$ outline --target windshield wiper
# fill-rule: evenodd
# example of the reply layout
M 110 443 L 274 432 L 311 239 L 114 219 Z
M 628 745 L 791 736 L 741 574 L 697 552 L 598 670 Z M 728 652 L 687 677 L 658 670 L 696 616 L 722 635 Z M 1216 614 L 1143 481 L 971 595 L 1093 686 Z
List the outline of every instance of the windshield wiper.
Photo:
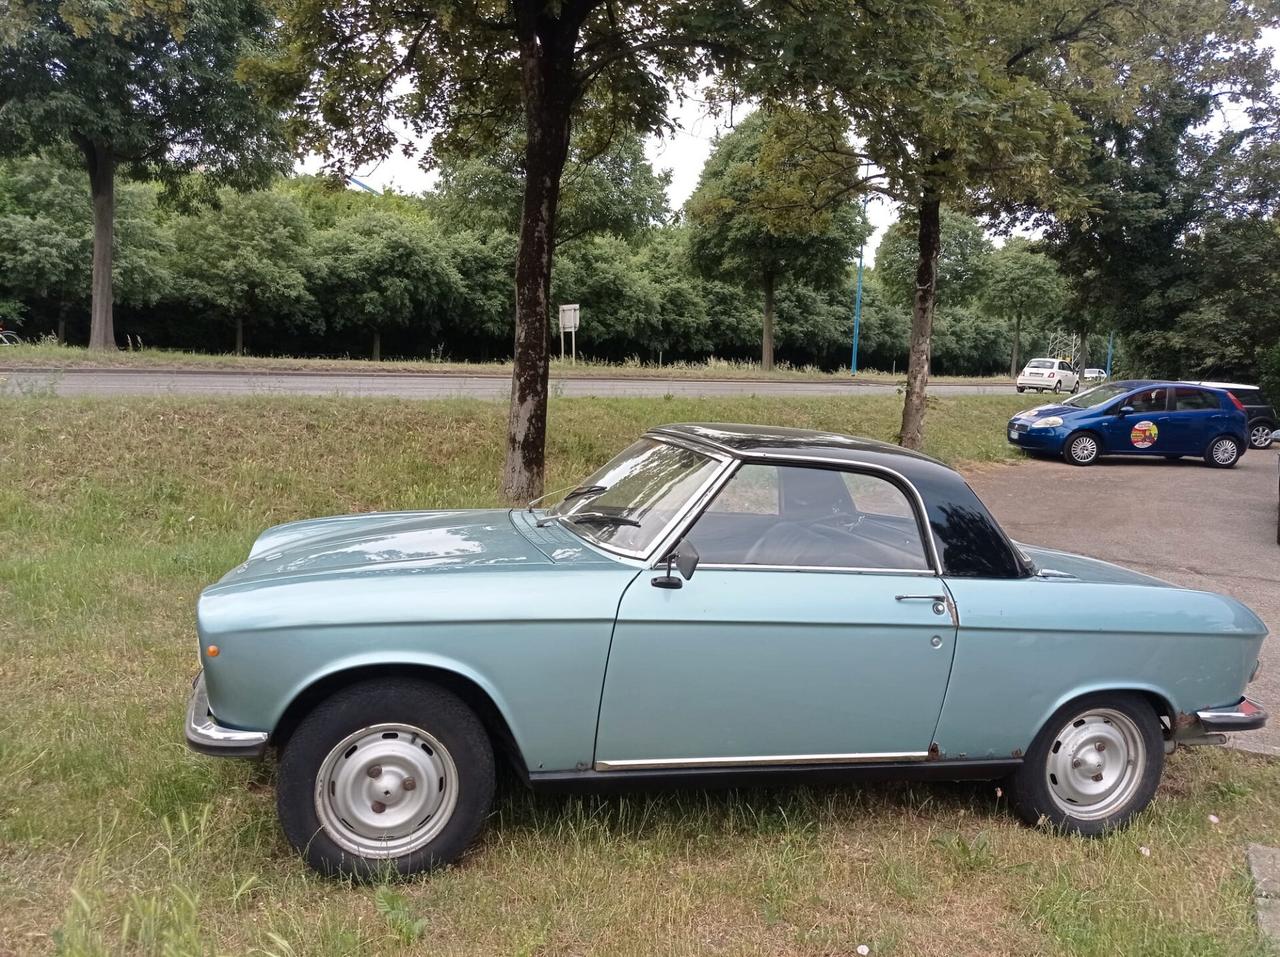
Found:
M 608 486 L 600 485 L 592 485 L 576 488 L 565 495 L 562 501 L 567 501 L 587 495 L 601 493 L 608 490 Z
M 586 524 L 619 525 L 641 527 L 641 523 L 635 519 L 624 516 L 599 512 L 585 512 L 570 514 L 558 517 L 571 522 Z

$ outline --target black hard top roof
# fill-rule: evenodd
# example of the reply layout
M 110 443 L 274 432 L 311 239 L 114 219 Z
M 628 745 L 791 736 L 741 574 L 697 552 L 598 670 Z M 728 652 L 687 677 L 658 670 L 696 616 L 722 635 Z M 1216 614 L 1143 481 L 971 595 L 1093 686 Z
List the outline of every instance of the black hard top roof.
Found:
M 834 460 L 845 462 L 876 465 L 892 469 L 912 479 L 924 472 L 937 480 L 939 472 L 945 472 L 962 481 L 959 475 L 947 466 L 928 456 L 881 441 L 816 430 L 771 426 L 719 423 L 681 423 L 660 426 L 650 430 L 653 434 L 670 436 L 709 446 L 739 458 L 766 457 L 785 457 L 793 459 Z

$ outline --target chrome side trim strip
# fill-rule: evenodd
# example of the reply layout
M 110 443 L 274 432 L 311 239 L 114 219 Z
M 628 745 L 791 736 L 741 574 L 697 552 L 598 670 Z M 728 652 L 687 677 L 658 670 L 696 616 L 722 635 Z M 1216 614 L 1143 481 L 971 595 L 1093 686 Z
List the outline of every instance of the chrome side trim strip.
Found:
M 693 758 L 653 759 L 597 760 L 593 767 L 597 771 L 732 767 L 776 766 L 869 763 L 878 763 L 902 761 L 924 761 L 930 756 L 927 752 L 862 752 L 848 753 Z
M 930 569 L 881 567 L 835 566 L 783 565 L 732 563 L 699 563 L 699 569 L 793 572 L 817 572 L 877 574 L 900 576 L 904 575 L 937 578 L 936 573 Z

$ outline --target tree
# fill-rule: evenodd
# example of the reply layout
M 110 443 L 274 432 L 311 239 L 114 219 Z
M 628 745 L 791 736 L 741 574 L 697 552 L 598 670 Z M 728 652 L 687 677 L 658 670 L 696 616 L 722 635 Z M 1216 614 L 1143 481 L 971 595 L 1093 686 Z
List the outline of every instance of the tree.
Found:
M 809 120 L 801 114 L 789 113 L 773 118 L 763 111 L 756 111 L 718 142 L 700 177 L 698 187 L 685 206 L 690 224 L 690 251 L 694 264 L 705 276 L 728 279 L 759 290 L 763 298 L 761 365 L 766 371 L 773 368 L 777 285 L 794 278 L 826 286 L 836 285 L 868 231 L 860 210 L 848 195 L 811 209 L 803 218 L 795 215 L 794 207 L 779 198 L 794 190 L 814 196 L 818 183 L 805 184 L 814 169 L 805 156 L 793 156 L 787 165 L 771 164 L 764 148 L 770 123 L 803 124 Z
M 900 441 L 909 448 L 921 447 L 936 295 L 942 204 L 949 202 L 991 212 L 1030 205 L 1068 215 L 1082 206 L 1084 199 L 1063 174 L 1079 163 L 1086 150 L 1081 107 L 1116 113 L 1130 107 L 1150 68 L 1136 42 L 1146 35 L 1179 35 L 1205 26 L 1205 16 L 1188 17 L 1195 3 L 1158 0 L 1047 0 L 1033 5 L 1009 0 L 986 0 L 960 5 L 938 0 L 905 0 L 890 7 L 850 9 L 838 0 L 820 0 L 801 9 L 782 5 L 771 28 L 788 36 L 788 57 L 756 60 L 749 87 L 769 99 L 799 100 L 827 112 L 829 123 L 798 131 L 791 148 L 819 150 L 848 189 L 871 188 L 905 205 L 918 227 L 911 342 Z M 859 138 L 856 151 L 840 147 L 850 121 Z
M 91 349 L 115 348 L 113 321 L 113 236 L 117 169 L 135 177 L 174 181 L 181 173 L 199 168 L 209 181 L 261 181 L 281 164 L 282 142 L 275 134 L 275 114 L 235 76 L 241 53 L 265 41 L 270 18 L 259 0 L 194 0 L 172 5 L 143 3 L 138 0 L 106 0 L 93 4 L 46 0 L 11 0 L 0 23 L 0 149 L 15 155 L 40 147 L 72 145 L 81 155 L 89 178 L 93 215 Z
M 235 326 L 234 351 L 238 356 L 244 352 L 246 319 L 263 325 L 280 320 L 317 326 L 318 322 L 308 293 L 305 272 L 308 253 L 309 226 L 298 202 L 283 191 L 238 193 L 226 189 L 219 194 L 217 209 L 181 221 L 175 229 L 177 283 L 185 297 Z
M 607 234 L 628 238 L 664 222 L 669 216 L 666 191 L 671 175 L 656 173 L 646 158 L 642 139 L 631 131 L 616 135 L 602 154 L 593 157 L 585 152 L 580 144 L 572 141 L 562 177 L 556 228 L 557 247 L 585 236 Z M 468 223 L 471 228 L 519 232 L 524 176 L 524 145 L 518 137 L 512 135 L 482 156 L 447 157 L 442 163 L 437 208 L 443 219 Z
M 88 312 L 93 228 L 91 207 L 75 169 L 50 157 L 34 156 L 0 163 L 0 295 L 22 304 L 22 310 L 39 329 L 54 330 L 59 341 L 65 341 L 68 320 Z M 115 249 L 113 254 L 115 299 L 127 305 L 142 306 L 154 304 L 169 284 L 167 262 L 172 253 L 171 235 L 158 216 L 156 189 L 148 184 L 126 184 L 121 190 L 116 214 Z
M 430 137 L 425 159 L 481 154 L 519 131 L 523 138 L 523 191 L 515 273 L 515 332 L 511 403 L 501 489 L 506 499 L 520 501 L 540 495 L 543 485 L 547 402 L 550 286 L 563 175 L 574 136 L 587 160 L 604 154 L 618 132 L 653 133 L 665 130 L 669 93 L 715 69 L 732 55 L 734 39 L 757 28 L 736 0 L 703 0 L 697 3 L 636 2 L 513 0 L 504 4 L 460 4 L 446 0 L 390 5 L 368 0 L 296 0 L 284 10 L 288 55 L 261 70 L 284 98 L 296 104 L 296 127 L 302 144 L 328 157 L 357 162 L 385 155 L 398 144 L 393 118 Z
M 1020 350 L 1024 323 L 1037 320 L 1051 320 L 1062 316 L 1067 292 L 1065 282 L 1054 261 L 1023 237 L 1012 237 L 990 256 L 981 298 L 989 311 L 1013 323 L 1011 347 L 1010 376 L 1016 378 L 1021 368 Z
M 936 284 L 938 305 L 960 304 L 970 301 L 987 283 L 992 246 L 979 223 L 972 217 L 945 206 L 941 212 L 941 220 Z M 918 227 L 908 210 L 908 214 L 890 226 L 881 240 L 875 255 L 875 268 L 878 279 L 885 292 L 904 305 L 909 305 L 914 297 L 918 249 L 917 245 Z
M 371 351 L 374 362 L 381 359 L 381 332 L 388 327 L 433 326 L 438 330 L 441 315 L 462 295 L 462 283 L 438 236 L 424 221 L 381 210 L 370 210 L 341 221 L 313 238 L 308 258 L 309 289 L 331 329 L 361 328 L 372 335 Z

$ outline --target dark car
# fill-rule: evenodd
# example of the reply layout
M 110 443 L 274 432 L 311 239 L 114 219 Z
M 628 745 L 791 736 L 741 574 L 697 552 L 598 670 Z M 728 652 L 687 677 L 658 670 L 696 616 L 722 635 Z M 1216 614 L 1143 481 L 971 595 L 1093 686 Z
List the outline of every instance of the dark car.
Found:
M 1171 460 L 1192 455 L 1202 457 L 1209 466 L 1232 468 L 1248 447 L 1247 417 L 1240 399 L 1228 391 L 1180 382 L 1133 380 L 1103 384 L 1059 403 L 1044 405 L 1015 415 L 1008 423 L 1008 442 L 1028 451 L 1061 454 L 1070 464 L 1091 465 L 1103 454 L 1161 455 Z
M 1271 446 L 1277 425 L 1277 416 L 1271 401 L 1266 397 L 1260 386 L 1221 382 L 1201 381 L 1193 384 L 1224 390 L 1235 396 L 1244 407 L 1248 417 L 1249 439 L 1252 448 L 1262 450 Z

